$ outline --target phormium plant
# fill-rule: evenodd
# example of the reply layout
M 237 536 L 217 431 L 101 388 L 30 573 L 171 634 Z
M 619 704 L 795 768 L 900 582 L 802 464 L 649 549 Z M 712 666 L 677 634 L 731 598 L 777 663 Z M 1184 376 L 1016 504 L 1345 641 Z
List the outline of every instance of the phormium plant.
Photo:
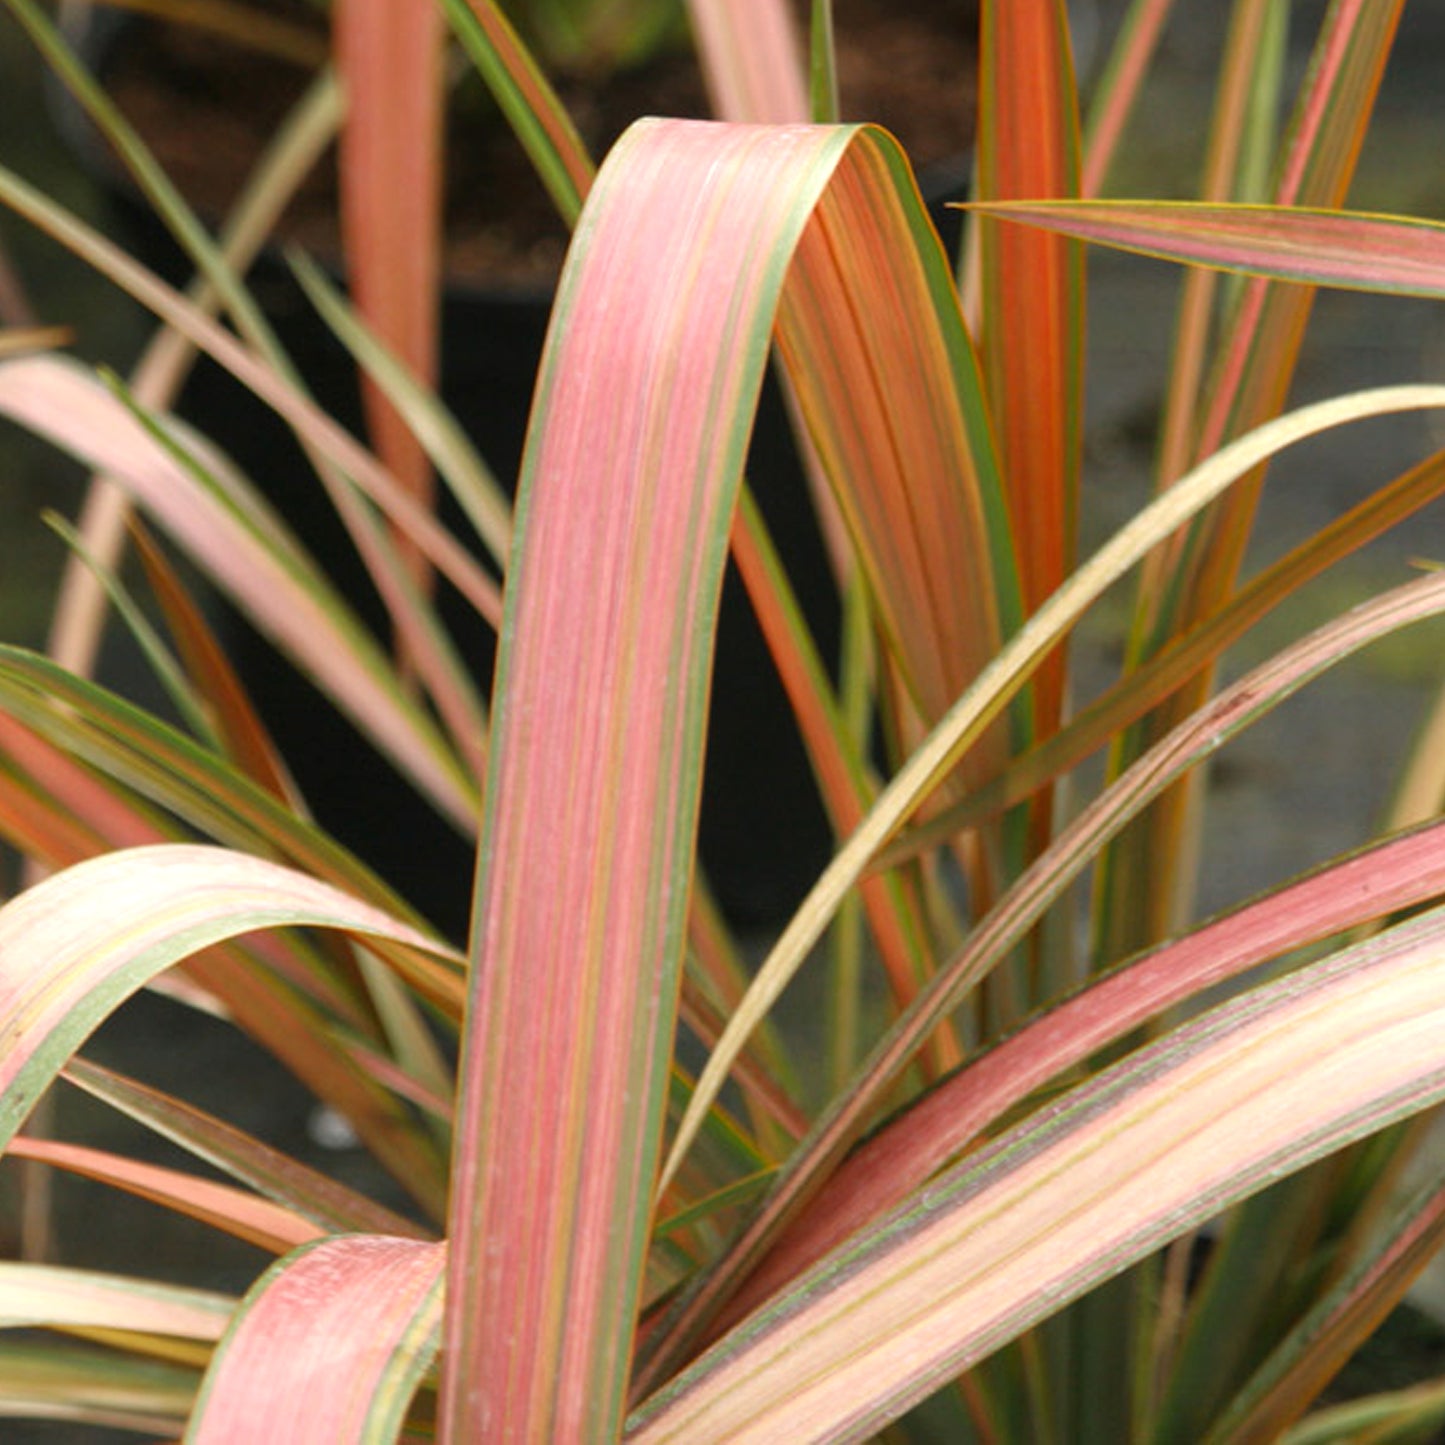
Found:
M 1372 846 L 1203 924 L 1187 911 L 1199 765 L 1267 710 L 1367 643 L 1445 610 L 1445 577 L 1425 569 L 1217 687 L 1223 651 L 1310 578 L 1439 496 L 1445 459 L 1430 457 L 1245 582 L 1240 565 L 1265 467 L 1281 449 L 1361 419 L 1445 407 L 1445 386 L 1403 385 L 1284 410 L 1315 284 L 1442 294 L 1445 228 L 1341 211 L 1402 0 L 1333 0 L 1261 195 L 1239 204 L 1280 92 L 1275 3 L 1232 6 L 1201 200 L 1193 204 L 1099 200 L 1168 3 L 1134 3 L 1082 126 L 1062 2 L 984 0 L 975 198 L 956 280 L 894 141 L 870 126 L 834 123 L 829 4 L 812 6 L 810 94 L 760 35 L 782 8 L 694 3 L 693 23 L 730 113 L 725 122 L 640 121 L 593 174 L 537 70 L 489 0 L 445 0 L 452 31 L 493 87 L 575 229 L 536 393 L 515 515 L 427 390 L 439 25 L 430 8 L 349 0 L 335 17 L 350 111 L 342 153 L 360 320 L 313 267 L 297 266 L 371 377 L 375 454 L 314 407 L 237 275 L 288 183 L 339 121 L 336 77 L 321 75 L 219 247 L 197 224 L 30 0 L 5 0 L 100 123 L 193 255 L 201 280 L 182 298 L 6 169 L 0 196 L 154 310 L 164 329 L 129 386 L 19 337 L 0 369 L 0 410 L 101 473 L 85 543 L 103 562 L 131 504 L 248 613 L 442 815 L 479 839 L 471 937 L 449 941 L 311 822 L 215 639 L 148 530 L 135 529 L 170 640 L 147 636 L 181 721 L 163 722 L 45 656 L 0 647 L 0 827 L 50 874 L 0 909 L 0 1111 L 7 1151 L 146 1195 L 276 1255 L 245 1298 L 28 1262 L 0 1266 L 3 1322 L 34 1327 L 0 1364 L 0 1406 L 206 1440 L 735 1440 L 1194 1441 L 1419 1439 L 1445 1416 L 1442 1387 L 1317 1409 L 1320 1390 L 1408 1287 L 1445 1230 L 1445 1170 L 1406 1121 L 1445 1096 L 1445 748 L 1423 747 L 1392 825 Z M 772 648 L 838 839 L 836 855 L 756 972 L 744 968 L 693 861 L 713 622 L 729 545 Z M 183 1102 L 84 1061 L 87 1034 L 148 983 L 230 1017 L 342 1115 L 414 1204 L 387 1209 Z M 1085 240 L 1189 262 L 1155 497 L 1089 558 L 1078 556 Z M 234 465 L 163 409 L 192 348 L 220 361 L 296 429 L 384 599 L 396 636 L 379 642 Z M 770 346 L 796 408 L 846 610 L 838 678 L 818 654 L 740 473 Z M 20 1130 L 59 1076 L 226 1171 L 233 1184 Z M 1081 712 L 1069 706 L 1070 629 L 1136 568 L 1128 654 L 1119 680 Z M 767 1016 L 824 938 L 832 952 L 825 1058 L 803 1056 Z M 502 635 L 490 692 L 437 623 L 433 595 L 456 590 Z M 1107 747 L 1105 782 L 1071 809 L 1058 780 Z M 475 534 L 447 535 L 425 500 L 434 468 Z M 1250 984 L 1206 1012 L 1180 1007 L 1234 979 Z M 1397 1179 L 1413 1157 L 1425 1182 L 1402 1199 Z

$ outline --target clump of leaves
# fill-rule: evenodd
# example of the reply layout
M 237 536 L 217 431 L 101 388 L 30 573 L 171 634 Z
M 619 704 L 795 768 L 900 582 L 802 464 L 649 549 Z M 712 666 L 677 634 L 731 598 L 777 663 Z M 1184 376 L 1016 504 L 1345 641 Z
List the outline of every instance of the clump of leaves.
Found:
M 409 70 L 375 62 L 391 11 L 356 4 L 342 48 L 356 127 L 342 153 L 353 195 L 394 201 L 356 216 L 361 322 L 305 273 L 370 374 L 375 456 L 313 406 L 233 273 L 246 224 L 218 251 L 110 115 L 104 118 L 206 278 L 187 301 L 6 171 L 0 196 L 151 306 L 168 330 L 129 389 L 44 352 L 0 362 L 0 409 L 105 474 L 298 662 L 441 815 L 480 834 L 472 929 L 463 951 L 310 822 L 213 637 L 148 538 L 144 554 L 179 660 L 154 641 L 186 726 L 169 726 L 44 657 L 0 648 L 0 827 L 54 873 L 0 910 L 0 1114 L 9 1151 L 143 1193 L 276 1254 L 245 1298 L 19 1263 L 0 1276 L 7 1323 L 40 1326 L 0 1385 L 4 1408 L 212 1438 L 855 1440 L 893 1424 L 960 1440 L 1228 1440 L 1410 1438 L 1445 1412 L 1438 1386 L 1306 1414 L 1331 1376 L 1408 1287 L 1445 1228 L 1445 1176 L 1408 1120 L 1445 1096 L 1442 748 L 1423 747 L 1394 823 L 1374 844 L 1212 921 L 1188 913 L 1197 768 L 1270 708 L 1364 645 L 1445 610 L 1445 577 L 1425 571 L 1296 639 L 1220 690 L 1223 651 L 1308 579 L 1439 496 L 1445 464 L 1431 456 L 1243 584 L 1239 568 L 1265 466 L 1282 449 L 1356 421 L 1445 407 L 1445 387 L 1405 384 L 1283 410 L 1315 283 L 1440 295 L 1445 230 L 1341 211 L 1401 5 L 1337 0 L 1323 19 L 1264 205 L 1232 203 L 1279 85 L 1270 4 L 1232 8 L 1201 204 L 1096 200 L 1168 5 L 1133 6 L 1082 132 L 1062 3 L 983 3 L 977 185 L 958 284 L 894 141 L 866 125 L 802 124 L 799 74 L 760 85 L 772 47 L 747 48 L 766 9 L 695 6 L 710 63 L 732 79 L 727 123 L 641 121 L 594 174 L 496 8 L 454 0 L 446 10 L 577 227 L 539 380 L 515 517 L 422 383 L 434 276 L 377 261 L 428 230 L 398 198 L 431 196 L 428 122 L 405 125 Z M 756 972 L 744 969 L 695 869 L 694 842 L 713 625 L 728 546 L 758 610 L 839 840 L 835 856 Z M 180 1101 L 88 1065 L 77 1052 L 97 1024 L 147 983 L 231 1017 L 344 1116 L 415 1207 L 392 1212 Z M 1242 274 L 1189 271 L 1155 499 L 1081 560 L 1083 237 Z M 368 565 L 396 633 L 395 661 L 241 474 L 159 406 L 180 338 L 221 362 L 292 424 Z M 818 655 L 740 474 L 770 344 L 801 420 L 849 624 L 839 686 Z M 60 1075 L 227 1172 L 233 1185 L 17 1131 Z M 1077 715 L 1068 706 L 1071 629 L 1136 568 L 1131 644 L 1120 680 Z M 830 929 L 836 951 L 826 1068 L 806 1070 L 767 1015 Z M 479 687 L 428 601 L 438 576 L 502 633 L 491 693 Z M 319 145 L 337 113 L 326 79 L 279 147 L 278 166 Z M 831 121 L 830 15 L 814 6 L 812 114 Z M 1106 779 L 1071 815 L 1058 780 L 1108 746 Z M 26 0 L 7 0 L 102 116 L 106 110 Z M 447 535 L 424 499 L 434 467 L 476 536 Z M 1180 1007 L 1249 973 L 1254 985 L 1203 1014 Z M 432 68 L 439 39 L 420 18 L 407 53 Z M 420 141 L 408 162 L 356 110 Z M 863 959 L 887 998 L 865 1033 Z M 1081 943 L 1074 882 L 1094 880 Z M 879 718 L 890 749 L 881 769 L 867 743 Z M 1412 1159 L 1424 1182 L 1402 1199 L 1396 1181 Z

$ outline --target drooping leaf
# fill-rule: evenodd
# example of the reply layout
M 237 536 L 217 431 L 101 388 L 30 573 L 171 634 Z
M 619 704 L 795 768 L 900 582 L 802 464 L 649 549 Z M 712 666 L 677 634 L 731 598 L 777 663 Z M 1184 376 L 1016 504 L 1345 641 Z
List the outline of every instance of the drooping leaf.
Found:
M 1030 671 L 1094 599 L 1186 520 L 1263 461 L 1292 442 L 1336 424 L 1374 414 L 1445 405 L 1445 388 L 1406 387 L 1364 392 L 1305 407 L 1260 428 L 1219 451 L 1137 515 L 1084 563 L 994 660 L 950 710 L 885 789 L 863 823 L 841 849 L 775 945 L 699 1080 L 695 1101 L 679 1130 L 663 1172 L 664 1181 L 685 1150 L 706 1104 L 716 1097 L 740 1042 L 775 1003 L 853 883 L 921 801 L 947 776 L 958 760 L 1021 687 Z
M 1289 120 L 1269 196 L 1278 205 L 1333 209 L 1345 203 L 1402 10 L 1403 0 L 1332 0 L 1321 26 Z M 1315 294 L 1307 287 L 1247 278 L 1232 297 L 1197 408 L 1171 419 L 1171 445 L 1189 437 L 1183 465 L 1209 455 L 1224 443 L 1279 412 L 1285 407 Z M 1100 960 L 1121 957 L 1159 940 L 1177 927 L 1188 908 L 1191 885 L 1186 863 L 1199 818 L 1194 795 L 1178 790 L 1159 801 L 1149 818 L 1114 850 L 1101 873 L 1101 926 L 1096 929 L 1094 952 Z M 1213 613 L 1232 591 L 1248 544 L 1264 474 L 1264 469 L 1225 496 L 1152 560 L 1143 578 L 1129 651 L 1131 663 L 1148 655 L 1172 634 Z M 1203 699 L 1211 682 L 1207 673 L 1181 691 L 1158 720 L 1121 741 L 1116 765 Z M 1138 898 L 1146 869 L 1158 877 L 1160 862 L 1177 859 L 1172 887 L 1147 889 L 1143 908 L 1123 902 Z M 1173 484 L 1175 471 L 1161 474 L 1160 485 Z
M 303 394 L 275 365 L 263 360 L 103 236 L 4 167 L 0 165 L 0 202 L 50 235 L 109 278 L 224 367 L 287 421 L 305 445 L 334 465 L 350 482 L 370 496 L 484 618 L 498 615 L 497 589 L 471 556 L 427 511 L 416 504 L 363 447 Z M 254 520 L 259 504 L 251 502 L 247 514 Z
M 406 905 L 349 853 L 211 753 L 131 704 L 33 654 L 0 645 L 0 743 L 8 750 L 20 750 L 37 777 L 47 780 L 78 817 L 106 822 L 103 834 L 113 846 L 155 842 L 169 835 L 160 825 L 125 805 L 132 789 L 221 842 L 247 852 L 268 852 L 370 900 L 391 913 L 406 915 Z M 421 991 L 454 1014 L 459 1012 L 462 990 L 458 970 L 412 955 L 390 953 L 394 965 Z M 65 751 L 38 751 L 8 720 L 18 718 Z M 116 796 L 76 762 L 78 758 L 126 786 L 125 796 Z
M 1327 568 L 1435 501 L 1445 489 L 1445 454 L 1437 453 L 1375 492 L 1242 585 L 1222 609 L 1170 643 L 1075 714 L 1061 730 L 1009 764 L 1004 775 L 972 791 L 962 803 L 948 807 L 899 838 L 878 860 L 878 867 L 888 867 L 1029 796 L 1041 782 L 1061 774 L 1104 745 L 1187 679 L 1222 656 L 1226 647 Z M 1387 831 L 1395 831 L 1435 816 L 1429 786 L 1423 786 L 1416 809 L 1391 818 Z
M 310 586 L 271 540 L 238 523 L 234 514 L 194 482 L 113 396 L 82 369 L 61 361 L 37 358 L 6 363 L 0 370 L 0 409 L 72 450 L 93 467 L 125 482 L 212 572 L 216 580 L 250 610 L 258 625 L 292 653 L 376 741 L 463 827 L 471 825 L 473 787 L 430 722 L 389 680 L 387 665 L 338 599 Z
M 77 1056 L 64 1067 L 64 1079 L 259 1193 L 310 1220 L 330 1233 L 365 1232 L 421 1237 L 423 1233 L 403 1217 L 196 1108 Z
M 221 255 L 231 269 L 242 274 L 274 228 L 283 209 L 334 137 L 341 110 L 335 76 L 327 69 L 318 76 L 276 132 L 221 230 Z M 73 564 L 66 568 L 52 615 L 49 652 L 73 671 L 91 674 L 104 622 L 103 598 L 88 571 Z M 140 405 L 163 410 L 171 405 L 197 354 L 187 337 L 163 327 L 147 346 L 130 377 L 131 392 Z M 119 565 L 131 508 L 127 492 L 102 476 L 92 477 L 78 525 L 89 549 L 110 567 Z M 219 291 L 201 277 L 189 288 L 188 297 L 207 316 L 221 303 Z
M 734 1321 L 775 1287 L 915 1189 L 1035 1091 L 1177 1003 L 1270 959 L 1341 933 L 1353 926 L 1445 895 L 1445 825 L 1373 847 L 1230 914 L 1106 977 L 978 1058 L 868 1139 L 837 1169 L 826 1190 L 800 1216 L 728 1314 Z
M 443 1436 L 462 1440 L 495 1430 L 545 1434 L 620 1421 L 673 1022 L 697 802 L 703 696 L 726 535 L 782 269 L 767 242 L 793 242 L 849 135 L 654 122 L 629 131 L 593 190 L 592 223 L 564 278 L 555 325 L 539 383 L 538 417 L 524 462 L 481 852 L 476 940 L 454 1171 Z M 636 275 L 627 327 L 589 320 L 589 307 L 617 304 L 617 278 Z M 661 158 L 711 162 L 715 186 L 700 200 Z M 644 271 L 624 259 L 643 235 L 676 248 L 677 267 L 652 248 Z M 504 1299 L 513 1324 L 505 1337 L 487 1324 Z M 610 188 L 627 181 L 631 207 L 609 206 Z M 553 581 L 560 574 L 587 583 L 575 598 Z M 640 467 L 649 450 L 675 459 L 672 466 Z
M 288 1209 L 230 1186 L 106 1151 L 19 1134 L 9 1142 L 8 1153 L 13 1157 L 40 1162 L 113 1186 L 172 1209 L 277 1254 L 324 1235 L 324 1230 Z
M 781 1225 L 803 1205 L 862 1130 L 870 1114 L 916 1054 L 938 1018 L 957 1005 L 967 990 L 1000 964 L 1098 851 L 1163 791 L 1242 726 L 1352 650 L 1406 622 L 1445 610 L 1445 586 L 1426 581 L 1395 590 L 1358 612 L 1325 627 L 1246 676 L 1162 740 L 1064 831 L 983 920 L 908 1010 L 880 1038 L 848 1087 L 833 1100 L 780 1172 L 770 1195 L 723 1257 L 696 1286 L 652 1344 L 655 1354 L 642 1378 L 649 1384 L 659 1380 L 666 1361 L 676 1363 L 757 1261 Z M 971 1134 L 966 1122 L 960 1135 L 941 1129 L 925 1137 L 910 1177 L 902 1165 L 900 1179 L 918 1183 L 948 1155 L 927 1151 L 950 1140 L 961 1148 Z M 874 1179 L 882 1197 L 891 1197 L 887 1170 Z M 821 1232 L 857 1224 L 856 1213 L 849 1223 L 820 1222 Z M 847 1210 L 848 1192 L 838 1195 L 838 1209 Z
M 427 951 L 445 951 L 434 940 L 327 885 L 266 861 L 209 847 L 158 845 L 113 853 L 72 867 L 23 893 L 0 910 L 0 1145 L 7 1142 L 81 1041 L 125 998 L 157 973 L 207 945 L 260 928 L 289 924 L 340 927 L 408 942 Z
M 82 1270 L 0 1260 L 0 1327 L 39 1326 L 82 1326 L 177 1336 L 184 1339 L 210 1342 L 221 1338 L 237 1301 L 217 1293 Z

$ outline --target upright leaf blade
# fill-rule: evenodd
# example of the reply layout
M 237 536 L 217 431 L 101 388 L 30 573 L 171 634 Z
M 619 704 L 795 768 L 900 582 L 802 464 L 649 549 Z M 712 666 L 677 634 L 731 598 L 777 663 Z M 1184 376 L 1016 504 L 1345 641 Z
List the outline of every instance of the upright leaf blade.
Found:
M 454 31 L 493 94 L 526 151 L 563 219 L 570 225 L 574 224 L 593 179 L 594 167 L 566 111 L 495 0 L 442 0 Z
M 620 1424 L 658 1148 L 692 855 L 710 641 L 728 529 L 784 266 L 815 198 L 845 150 L 851 132 L 644 121 L 622 139 L 597 181 L 557 303 L 522 480 L 516 552 L 510 574 L 478 884 L 477 922 L 454 1180 L 442 1434 L 452 1440 L 588 1433 L 603 1439 Z M 678 183 L 692 166 L 710 174 L 705 190 Z M 502 1310 L 510 1329 L 491 1327 Z
M 603 1434 L 619 1421 L 652 1180 L 693 822 L 704 677 L 723 543 L 773 316 L 789 358 L 827 356 L 829 376 L 811 385 L 814 403 L 868 367 L 884 378 L 916 358 L 917 389 L 888 416 L 889 388 L 873 384 L 866 416 L 819 405 L 820 430 L 842 459 L 832 478 L 859 517 L 896 521 L 929 562 L 923 578 L 891 557 L 887 525 L 857 526 L 892 617 L 917 597 L 942 617 L 996 618 L 995 576 L 976 559 L 1007 560 L 976 372 L 944 260 L 901 156 L 883 133 L 861 128 L 752 127 L 650 122 L 634 128 L 614 152 L 584 216 L 553 325 L 523 477 L 522 518 L 510 579 L 478 898 L 478 922 L 454 1201 L 444 1422 L 455 1439 L 499 1429 L 548 1434 L 583 1421 Z M 947 705 L 949 676 L 968 674 L 956 655 L 938 662 L 937 628 L 929 617 L 899 628 L 901 654 L 928 683 L 931 707 Z M 906 295 L 928 325 L 877 330 L 856 325 L 859 295 Z M 526 1300 L 510 1340 L 486 1328 L 495 1309 Z M 927 496 L 908 495 L 914 478 L 929 478 Z M 913 469 L 889 451 L 902 439 Z
M 721 120 L 767 123 L 798 123 L 809 119 L 809 104 L 803 57 L 790 8 L 783 0 L 754 0 L 749 6 L 739 6 L 732 0 L 688 0 L 688 9 L 714 113 Z
M 1081 435 L 1083 289 L 1080 248 L 1066 241 L 1033 237 L 986 222 L 979 230 L 982 286 L 981 342 L 1028 611 L 1033 611 L 1062 581 L 1074 562 Z M 1060 0 L 985 0 L 982 11 L 978 175 L 980 200 L 1079 195 L 1079 121 L 1065 7 Z M 1037 714 L 1042 730 L 1052 731 L 1063 703 L 1062 663 L 1046 667 L 1038 682 Z
M 422 383 L 435 381 L 440 242 L 444 20 L 438 5 L 407 0 L 338 0 L 333 13 L 333 42 L 348 104 L 340 141 L 341 222 L 353 293 L 362 316 Z M 416 499 L 429 503 L 433 489 L 428 458 L 403 418 L 369 378 L 363 379 L 363 395 L 370 431 L 381 459 Z M 417 572 L 423 571 L 421 556 L 413 552 L 408 559 Z

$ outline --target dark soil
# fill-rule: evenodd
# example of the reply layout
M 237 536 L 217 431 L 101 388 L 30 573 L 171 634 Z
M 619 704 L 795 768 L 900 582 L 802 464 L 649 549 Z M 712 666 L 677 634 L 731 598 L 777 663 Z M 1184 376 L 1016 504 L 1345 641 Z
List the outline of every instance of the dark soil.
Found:
M 205 216 L 223 215 L 249 170 L 310 78 L 307 67 L 180 24 L 143 21 L 128 27 L 106 63 L 106 85 L 186 197 Z M 907 5 L 877 0 L 840 0 L 836 7 L 838 65 L 844 115 L 883 124 L 899 137 L 921 170 L 966 154 L 971 139 L 976 5 L 970 0 L 919 0 Z M 449 111 L 446 262 L 453 278 L 515 284 L 546 283 L 556 276 L 567 235 L 539 182 L 475 76 L 462 76 Z M 604 77 L 554 77 L 564 103 L 594 156 L 600 157 L 633 119 L 643 115 L 707 116 L 708 104 L 696 59 L 687 51 L 662 54 L 643 66 Z M 299 194 L 286 219 L 287 235 L 320 256 L 336 255 L 334 167 L 328 166 Z M 316 53 L 324 53 L 325 37 L 313 5 L 303 0 L 255 0 L 256 4 L 314 33 Z

